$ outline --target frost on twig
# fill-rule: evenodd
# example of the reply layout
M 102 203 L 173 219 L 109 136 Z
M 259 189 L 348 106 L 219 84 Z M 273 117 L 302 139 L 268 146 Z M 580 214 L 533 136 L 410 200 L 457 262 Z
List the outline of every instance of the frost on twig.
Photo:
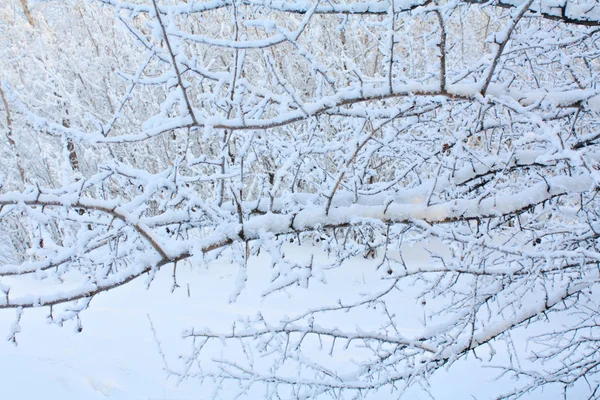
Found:
M 471 356 L 518 380 L 505 397 L 514 398 L 547 385 L 578 386 L 589 382 L 590 397 L 598 396 L 597 304 L 600 222 L 598 43 L 600 7 L 588 1 L 473 0 L 449 2 L 411 0 L 338 2 L 241 0 L 136 2 L 101 0 L 85 3 L 68 1 L 37 3 L 33 28 L 0 5 L 0 16 L 25 29 L 9 29 L 0 23 L 2 98 L 0 128 L 8 141 L 2 152 L 0 199 L 0 309 L 17 309 L 17 319 L 7 339 L 15 342 L 23 309 L 46 307 L 49 323 L 72 321 L 80 331 L 82 315 L 94 299 L 138 279 L 148 286 L 166 269 L 173 291 L 180 286 L 180 267 L 211 268 L 217 259 L 237 266 L 228 300 L 241 302 L 258 275 L 263 279 L 258 295 L 265 303 L 321 290 L 332 297 L 306 305 L 304 310 L 276 317 L 266 313 L 231 321 L 230 329 L 190 328 L 184 333 L 192 348 L 176 367 L 157 343 L 166 368 L 180 379 L 194 377 L 221 385 L 234 382 L 240 396 L 262 388 L 271 397 L 361 396 L 391 390 L 399 393 L 416 384 L 425 387 L 436 371 Z M 532 325 L 537 329 L 526 356 L 517 353 L 513 333 L 526 334 Z M 420 327 L 408 329 L 404 319 L 408 302 L 418 310 Z M 424 259 L 410 260 L 406 249 L 416 246 L 429 252 Z M 64 143 L 77 154 L 77 176 L 73 177 Z M 509 361 L 502 365 L 495 349 L 507 347 Z M 355 262 L 364 267 L 356 278 L 349 272 Z M 337 284 L 353 278 L 357 288 Z

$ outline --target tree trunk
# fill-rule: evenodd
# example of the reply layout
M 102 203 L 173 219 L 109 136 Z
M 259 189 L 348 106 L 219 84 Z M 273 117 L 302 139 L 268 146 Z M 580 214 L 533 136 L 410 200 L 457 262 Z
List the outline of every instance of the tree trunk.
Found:
M 0 97 L 2 101 L 6 114 L 6 121 L 8 130 L 7 135 L 8 142 L 14 154 L 16 159 L 16 163 L 20 178 L 23 185 L 25 182 L 25 175 L 24 170 L 21 164 L 21 158 L 17 148 L 16 143 L 13 136 L 12 127 L 12 121 L 9 106 L 4 93 L 0 86 Z

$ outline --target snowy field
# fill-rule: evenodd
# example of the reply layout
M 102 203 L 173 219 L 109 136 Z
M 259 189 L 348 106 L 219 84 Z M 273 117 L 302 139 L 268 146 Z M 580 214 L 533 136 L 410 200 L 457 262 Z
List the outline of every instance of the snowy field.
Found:
M 296 315 L 315 305 L 331 304 L 354 294 L 376 289 L 375 279 L 377 260 L 358 259 L 329 274 L 326 284 L 312 281 L 308 287 L 278 293 L 265 297 L 261 296 L 270 276 L 265 255 L 252 258 L 246 288 L 234 304 L 229 303 L 238 272 L 237 266 L 215 261 L 207 268 L 195 269 L 181 265 L 177 273 L 178 288 L 172 293 L 172 268 L 166 268 L 159 272 L 147 291 L 142 279 L 97 297 L 81 318 L 83 329 L 78 333 L 76 323 L 70 322 L 61 327 L 46 323 L 48 309 L 26 310 L 20 323 L 21 331 L 17 336 L 18 346 L 4 340 L 0 346 L 0 391 L 5 399 L 114 399 L 181 400 L 214 398 L 216 388 L 209 382 L 203 384 L 193 379 L 180 380 L 167 374 L 157 343 L 158 338 L 170 368 L 177 369 L 177 354 L 184 354 L 189 344 L 180 337 L 184 328 L 209 326 L 213 330 L 226 329 L 239 317 L 252 316 L 260 311 L 267 320 Z M 470 355 L 468 359 L 459 361 L 448 370 L 438 371 L 430 381 L 430 387 L 411 387 L 402 398 L 409 399 L 489 399 L 513 386 L 510 380 L 495 379 L 498 371 L 481 368 L 479 361 Z M 398 312 L 405 314 L 405 332 L 422 330 L 424 308 L 415 302 L 416 288 L 398 296 Z M 325 256 L 321 250 L 310 246 L 291 246 L 286 250 L 291 256 L 308 258 L 313 252 L 323 260 Z M 408 264 L 417 265 L 427 262 L 428 256 L 423 249 L 406 249 L 404 257 Z M 221 386 L 218 392 L 224 399 L 240 394 L 237 383 L 229 382 Z M 363 326 L 377 323 L 376 312 L 366 312 L 349 323 Z M 334 363 L 353 365 L 355 353 L 350 351 L 334 354 Z M 7 335 L 14 320 L 14 311 L 5 311 L 0 314 L 2 328 Z M 559 398 L 559 392 L 549 392 L 547 387 L 545 391 L 524 398 L 541 399 Z M 265 398 L 264 392 L 257 390 L 244 394 L 239 398 Z M 368 398 L 397 398 L 397 394 L 382 391 Z M 502 361 L 504 344 L 494 345 L 497 360 Z M 524 343 L 513 335 L 516 347 Z M 155 326 L 155 339 L 150 321 Z

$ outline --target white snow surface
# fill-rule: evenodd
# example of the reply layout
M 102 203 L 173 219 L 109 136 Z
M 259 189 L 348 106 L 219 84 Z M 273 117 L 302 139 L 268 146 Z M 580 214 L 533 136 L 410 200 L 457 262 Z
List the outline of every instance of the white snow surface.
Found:
M 195 327 L 226 331 L 238 317 L 253 317 L 259 310 L 265 318 L 277 323 L 277 318 L 299 314 L 315 305 L 331 303 L 357 293 L 375 289 L 378 279 L 372 279 L 377 261 L 358 258 L 347 264 L 326 284 L 316 282 L 307 288 L 273 295 L 266 298 L 261 297 L 270 275 L 265 255 L 251 258 L 248 269 L 249 280 L 245 289 L 234 304 L 229 304 L 239 267 L 222 261 L 213 262 L 206 268 L 193 268 L 180 263 L 177 276 L 179 288 L 172 294 L 172 269 L 163 267 L 147 290 L 143 278 L 94 298 L 89 309 L 81 314 L 82 330 L 79 334 L 74 323 L 70 322 L 61 327 L 47 323 L 48 308 L 25 310 L 19 325 L 18 346 L 6 341 L 0 342 L 0 391 L 2 399 L 59 399 L 63 400 L 98 399 L 161 399 L 165 400 L 212 399 L 214 387 L 191 379 L 180 382 L 168 377 L 150 323 L 150 319 L 169 363 L 189 348 L 189 343 L 180 338 L 185 329 Z M 496 380 L 498 370 L 484 369 L 480 360 L 471 356 L 452 365 L 448 370 L 439 370 L 430 381 L 429 393 L 438 399 L 487 399 L 504 392 L 514 384 L 507 379 Z M 397 298 L 402 302 L 406 332 L 422 331 L 422 307 L 415 303 L 415 296 L 407 290 Z M 429 256 L 424 248 L 404 248 L 402 254 L 409 265 L 418 266 L 427 264 Z M 324 260 L 323 251 L 309 245 L 286 247 L 289 255 L 300 258 L 309 257 L 312 253 Z M 8 336 L 15 321 L 15 311 L 0 312 L 0 327 Z M 402 397 L 415 400 L 431 398 L 421 387 L 412 387 Z M 549 388 L 524 398 L 531 399 L 549 399 L 560 394 Z M 351 363 L 354 355 L 349 349 L 347 353 L 336 353 L 333 362 Z M 235 383 L 230 383 L 231 387 L 223 387 L 220 393 L 226 398 L 237 393 Z M 495 344 L 499 362 L 506 358 L 503 344 Z M 398 398 L 393 393 L 377 393 L 369 398 Z M 260 391 L 253 391 L 240 398 L 264 398 Z M 364 310 L 361 323 L 368 325 L 372 316 Z M 524 341 L 513 335 L 516 346 L 526 346 Z M 32 280 L 30 288 L 22 287 L 23 292 L 34 290 L 36 282 Z

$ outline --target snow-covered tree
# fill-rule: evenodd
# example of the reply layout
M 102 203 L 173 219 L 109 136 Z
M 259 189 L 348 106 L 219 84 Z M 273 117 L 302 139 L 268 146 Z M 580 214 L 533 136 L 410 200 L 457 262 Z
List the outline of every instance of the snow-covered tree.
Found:
M 151 280 L 159 269 L 172 269 L 175 290 L 178 264 L 198 267 L 220 258 L 239 264 L 239 274 L 232 286 L 234 302 L 253 272 L 248 261 L 268 252 L 273 276 L 263 295 L 305 289 L 342 271 L 349 260 L 374 257 L 368 293 L 339 293 L 340 300 L 282 320 L 255 319 L 236 321 L 228 332 L 194 328 L 184 334 L 195 346 L 177 374 L 264 386 L 273 395 L 360 397 L 381 390 L 399 394 L 408 386 L 425 382 L 435 371 L 471 354 L 485 354 L 494 365 L 494 345 L 510 341 L 512 331 L 539 324 L 529 354 L 541 367 L 531 370 L 512 360 L 500 368 L 519 379 L 505 395 L 511 399 L 552 383 L 567 389 L 583 381 L 592 399 L 600 397 L 599 316 L 600 117 L 599 58 L 600 6 L 592 0 L 454 0 L 339 1 L 297 0 L 126 1 L 116 0 L 27 2 L 11 0 L 0 6 L 0 55 L 2 151 L 0 209 L 0 309 L 47 307 L 55 324 L 77 319 L 95 297 L 137 279 Z M 411 285 L 417 287 L 425 316 L 421 332 L 404 332 L 398 292 Z M 309 241 L 321 246 L 329 256 L 306 264 L 287 256 L 289 247 Z M 239 349 L 243 357 L 214 361 L 219 369 L 197 367 L 204 349 L 219 346 Z M 417 266 L 404 263 L 403 246 L 433 242 L 431 259 Z M 364 315 L 365 309 L 374 319 L 342 328 L 329 323 L 333 315 Z M 363 359 L 342 366 L 333 356 L 349 347 L 360 349 Z M 38 293 L 20 294 L 31 276 L 42 282 Z M 546 329 L 549 322 L 559 321 L 561 329 Z M 318 347 L 323 357 L 307 356 Z

